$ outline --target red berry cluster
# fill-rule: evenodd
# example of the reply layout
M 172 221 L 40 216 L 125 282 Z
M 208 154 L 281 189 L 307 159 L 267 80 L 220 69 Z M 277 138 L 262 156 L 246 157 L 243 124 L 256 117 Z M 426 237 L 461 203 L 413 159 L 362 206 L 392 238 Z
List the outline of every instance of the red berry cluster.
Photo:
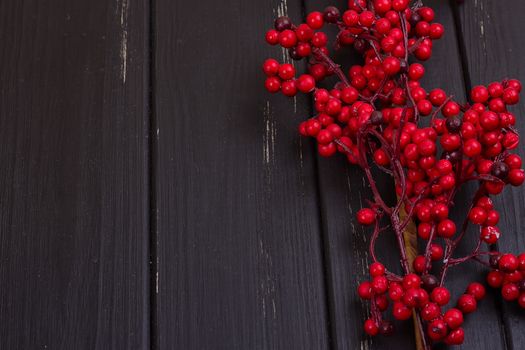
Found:
M 464 339 L 464 331 L 461 327 L 464 320 L 464 315 L 474 312 L 477 307 L 477 302 L 485 296 L 485 289 L 483 285 L 475 282 L 470 284 L 465 292 L 458 300 L 456 308 L 451 308 L 446 311 L 441 310 L 450 302 L 451 294 L 447 288 L 438 286 L 439 282 L 434 276 L 428 275 L 422 277 L 412 273 L 405 276 L 401 279 L 386 275 L 387 271 L 381 263 L 376 262 L 370 265 L 370 274 L 371 280 L 363 282 L 357 287 L 360 298 L 371 301 L 371 317 L 364 322 L 364 331 L 371 336 L 375 336 L 379 334 L 390 335 L 394 330 L 393 322 L 383 319 L 382 313 L 388 309 L 391 303 L 393 317 L 398 320 L 405 321 L 412 317 L 414 310 L 418 312 L 422 320 L 427 322 L 426 334 L 432 341 L 443 341 L 449 345 L 460 345 Z
M 507 108 L 518 103 L 522 86 L 518 80 L 506 80 L 472 88 L 470 104 L 460 104 L 440 88 L 428 91 L 419 84 L 425 73 L 424 65 L 415 61 L 426 61 L 431 57 L 434 41 L 442 37 L 445 28 L 434 20 L 434 11 L 417 0 L 412 6 L 409 0 L 350 0 L 346 12 L 330 6 L 323 11 L 308 13 L 305 23 L 295 24 L 287 17 L 277 17 L 273 28 L 266 33 L 266 42 L 286 48 L 292 60 L 307 60 L 308 73 L 298 76 L 293 64 L 267 59 L 263 65 L 266 89 L 273 93 L 281 91 L 285 96 L 295 96 L 298 92 L 313 93 L 316 116 L 299 123 L 300 135 L 315 138 L 320 156 L 328 157 L 340 152 L 350 163 L 359 165 L 364 171 L 373 194 L 370 204 L 356 213 L 359 224 L 374 226 L 370 241 L 370 251 L 373 261 L 370 271 L 372 280 L 359 286 L 359 296 L 372 302 L 372 318 L 366 321 L 365 330 L 369 335 L 390 334 L 393 330 L 393 323 L 382 319 L 381 314 L 391 301 L 394 317 L 399 320 L 409 319 L 416 308 L 416 320 L 426 348 L 434 342 L 443 341 L 449 344 L 461 344 L 464 331 L 460 328 L 464 313 L 472 312 L 484 294 L 484 287 L 474 282 L 458 300 L 457 308 L 442 312 L 440 308 L 448 303 L 450 294 L 444 285 L 448 269 L 466 261 L 475 261 L 489 265 L 483 258 L 494 254 L 482 248 L 483 244 L 494 245 L 501 235 L 497 226 L 500 216 L 490 197 L 500 194 L 506 185 L 520 186 L 525 180 L 521 157 L 510 152 L 518 147 L 519 137 L 514 127 L 516 118 Z M 398 276 L 386 270 L 375 256 L 375 241 L 388 225 L 396 235 L 401 256 L 403 275 Z M 335 49 L 351 45 L 363 58 L 362 64 L 354 65 L 346 73 L 330 57 L 327 34 L 321 31 L 325 25 L 334 25 L 339 30 L 334 43 Z M 464 222 L 458 228 L 449 215 L 459 188 L 467 182 L 477 182 L 478 188 Z M 394 206 L 387 205 L 376 187 L 372 166 L 393 177 L 398 200 Z M 411 223 L 415 224 L 418 237 L 426 243 L 426 249 L 409 262 L 403 235 Z M 471 223 L 479 227 L 479 241 L 472 253 L 461 258 L 453 255 Z M 331 89 L 320 86 L 324 78 L 335 75 L 339 80 Z M 388 219 L 387 225 L 382 227 L 383 219 Z
M 494 288 L 501 288 L 501 294 L 503 298 L 508 301 L 517 301 L 521 308 L 525 309 L 525 253 L 518 256 L 511 254 L 493 255 L 490 262 L 494 269 L 487 275 L 487 283 Z

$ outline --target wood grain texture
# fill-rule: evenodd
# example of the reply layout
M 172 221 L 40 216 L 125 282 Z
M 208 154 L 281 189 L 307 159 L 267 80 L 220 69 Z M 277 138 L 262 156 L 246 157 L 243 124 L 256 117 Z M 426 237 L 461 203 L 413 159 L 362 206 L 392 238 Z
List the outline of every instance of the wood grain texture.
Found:
M 525 81 L 525 71 L 523 67 L 523 59 L 525 52 L 523 45 L 523 21 L 517 19 L 525 10 L 525 2 L 518 0 L 510 0 L 502 3 L 486 0 L 467 1 L 458 8 L 465 48 L 468 71 L 472 85 L 487 84 L 493 81 L 500 81 L 505 78 L 515 78 Z M 507 251 L 516 253 L 525 251 L 525 219 L 523 215 L 525 208 L 525 190 L 521 188 L 507 188 L 495 201 L 497 207 L 502 214 L 499 226 L 503 233 L 499 245 L 500 251 Z M 505 321 L 508 331 L 508 338 L 509 346 L 514 349 L 521 349 L 525 341 L 525 313 L 513 303 L 504 303 L 505 315 Z M 521 121 L 525 111 L 525 104 L 521 102 L 510 109 L 517 116 L 517 129 L 522 136 L 525 131 L 525 124 Z M 521 156 L 525 156 L 525 147 L 522 142 L 517 151 Z
M 145 36 L 147 9 L 145 1 L 46 1 L 29 0 L 25 1 L 1 1 L 0 6 L 0 162 L 0 282 L 0 349 L 148 349 L 148 314 L 147 139 Z
M 268 47 L 264 42 L 264 31 L 273 25 L 274 16 L 286 13 L 296 19 L 300 18 L 300 1 L 274 1 L 254 2 L 227 0 L 216 6 L 209 3 L 159 0 L 156 5 L 156 107 L 158 167 L 157 194 L 158 218 L 158 316 L 160 349 L 327 349 L 328 341 L 319 224 L 313 160 L 309 144 L 304 144 L 297 132 L 297 123 L 307 115 L 305 99 L 292 100 L 279 96 L 270 96 L 264 90 L 260 67 L 266 56 L 282 57 L 281 49 Z

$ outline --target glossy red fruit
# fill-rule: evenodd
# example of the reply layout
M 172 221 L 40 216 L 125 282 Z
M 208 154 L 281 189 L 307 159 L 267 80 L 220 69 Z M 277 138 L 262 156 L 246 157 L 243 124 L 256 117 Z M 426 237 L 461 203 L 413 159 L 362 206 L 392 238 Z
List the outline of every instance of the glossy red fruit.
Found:
M 435 303 L 430 303 L 426 304 L 420 312 L 421 317 L 426 321 L 431 321 L 437 318 L 441 315 L 441 310 L 440 306 Z
M 498 266 L 500 270 L 507 272 L 512 272 L 518 269 L 519 263 L 518 259 L 515 255 L 511 254 L 504 254 L 500 257 L 499 261 Z
M 475 298 L 471 295 L 467 294 L 463 294 L 458 300 L 457 306 L 459 310 L 460 310 L 465 314 L 474 312 L 477 308 L 477 302 Z
M 365 281 L 361 283 L 360 283 L 358 287 L 358 294 L 361 299 L 368 300 L 371 298 L 372 294 L 372 287 L 370 282 L 369 281 Z
M 473 223 L 479 225 L 483 224 L 486 221 L 487 217 L 487 213 L 483 208 L 479 207 L 475 206 L 477 207 L 473 207 L 469 213 L 469 220 Z
M 446 323 L 442 320 L 441 319 L 437 319 L 428 324 L 427 329 L 427 334 L 432 341 L 437 341 L 441 340 L 447 336 L 448 331 Z
M 401 302 L 395 302 L 392 309 L 393 316 L 398 320 L 407 320 L 411 318 L 412 314 L 412 310 L 403 303 Z
M 389 56 L 384 59 L 382 65 L 384 72 L 389 75 L 393 75 L 397 74 L 400 70 L 401 65 L 399 59 Z
M 385 273 L 385 266 L 382 264 L 378 262 L 374 262 L 369 266 L 369 270 L 371 277 L 375 277 L 384 275 Z
M 486 293 L 485 287 L 480 283 L 476 282 L 471 282 L 467 288 L 466 293 L 472 295 L 477 301 L 481 300 L 485 297 Z
M 291 64 L 287 63 L 280 65 L 278 73 L 280 78 L 283 80 L 289 80 L 295 77 L 295 73 L 296 73 L 295 67 Z
M 459 329 L 453 330 L 448 334 L 448 335 L 445 340 L 446 345 L 459 345 L 463 344 L 464 340 L 464 330 L 461 328 L 457 328 Z
M 296 85 L 298 90 L 304 93 L 307 93 L 312 91 L 315 87 L 315 80 L 312 76 L 307 74 L 302 74 L 296 81 Z
M 463 314 L 460 310 L 453 308 L 445 312 L 443 319 L 446 323 L 450 329 L 456 329 L 460 327 L 463 323 L 464 319 Z
M 421 274 L 422 273 L 425 271 L 426 267 L 426 260 L 424 256 L 420 255 L 414 259 L 413 264 L 414 271 Z
M 444 287 L 437 287 L 432 291 L 431 296 L 431 300 L 437 304 L 437 305 L 442 306 L 447 305 L 450 300 L 450 292 Z
M 488 273 L 487 278 L 487 282 L 489 285 L 490 286 L 494 288 L 498 288 L 501 287 L 502 284 L 504 279 L 504 274 L 499 271 L 492 271 Z
M 438 236 L 445 238 L 449 238 L 453 237 L 456 232 L 456 227 L 455 223 L 451 220 L 447 219 L 442 221 L 438 224 L 437 231 Z
M 364 324 L 364 329 L 365 333 L 371 336 L 376 336 L 379 332 L 379 328 L 376 322 L 372 319 L 367 319 Z
M 516 284 L 512 283 L 508 283 L 504 285 L 503 286 L 501 290 L 502 297 L 507 301 L 512 301 L 518 299 L 520 292 Z
M 265 87 L 267 91 L 271 93 L 275 93 L 279 91 L 281 88 L 281 81 L 279 78 L 275 77 L 271 76 L 273 77 L 268 77 L 265 82 Z
M 372 291 L 376 294 L 380 295 L 385 293 L 388 289 L 388 281 L 386 277 L 384 276 L 377 276 L 373 278 L 371 283 Z
M 522 185 L 525 179 L 525 173 L 523 169 L 513 169 L 511 170 L 510 170 L 508 175 L 507 180 L 510 184 L 514 186 L 518 186 Z
M 471 98 L 473 102 L 478 103 L 484 103 L 488 100 L 489 96 L 489 92 L 487 88 L 484 86 L 479 85 L 481 86 L 475 86 L 471 91 Z
M 419 288 L 421 284 L 421 280 L 419 276 L 413 273 L 410 273 L 403 278 L 403 288 L 406 290 L 411 289 L 415 289 Z
M 359 210 L 357 214 L 357 219 L 360 224 L 366 226 L 371 225 L 375 222 L 376 218 L 375 217 L 375 213 L 372 209 L 368 208 L 364 208 L 360 210 Z
M 321 28 L 324 24 L 324 20 L 323 15 L 321 12 L 315 11 L 316 12 L 312 12 L 309 14 L 307 16 L 306 22 L 311 28 L 316 30 Z

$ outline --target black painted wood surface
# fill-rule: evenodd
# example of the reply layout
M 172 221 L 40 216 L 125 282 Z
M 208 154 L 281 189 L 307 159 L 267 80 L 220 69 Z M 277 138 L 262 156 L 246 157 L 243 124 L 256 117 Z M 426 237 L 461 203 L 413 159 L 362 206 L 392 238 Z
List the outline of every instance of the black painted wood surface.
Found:
M 206 2 L 184 2 L 163 0 L 156 3 L 156 126 L 158 130 L 156 146 L 158 176 L 156 186 L 158 213 L 158 300 L 157 304 L 158 344 L 161 349 L 327 349 L 329 345 L 319 219 L 312 151 L 297 134 L 296 123 L 308 113 L 306 98 L 298 98 L 295 103 L 281 96 L 268 96 L 261 84 L 261 65 L 264 59 L 281 52 L 264 44 L 264 33 L 277 14 L 300 16 L 300 2 L 247 2 L 232 0 L 213 6 Z
M 0 349 L 405 349 L 414 347 L 412 324 L 407 323 L 395 337 L 370 339 L 361 332 L 368 307 L 357 299 L 356 285 L 367 276 L 367 232 L 354 222 L 354 214 L 371 194 L 359 169 L 344 164 L 344 159 L 320 159 L 311 141 L 299 138 L 296 125 L 313 113 L 308 97 L 292 100 L 264 92 L 260 65 L 267 56 L 289 60 L 278 48 L 267 47 L 262 38 L 276 16 L 287 15 L 299 21 L 308 11 L 346 2 L 296 0 L 197 2 L 161 0 L 21 1 L 7 0 L 0 3 L 0 255 Z M 525 12 L 523 1 L 468 0 L 457 7 L 453 1 L 428 0 L 448 33 L 436 45 L 423 83 L 427 89 L 442 87 L 463 101 L 469 86 L 507 77 L 524 78 L 521 34 L 525 25 L 514 15 Z M 491 292 L 473 317 L 467 317 L 465 349 L 520 349 L 525 341 L 525 315 L 514 305 L 500 302 L 498 292 Z M 523 188 L 508 190 L 497 204 L 503 210 L 501 250 L 525 251 L 523 212 L 525 206 Z M 456 295 L 466 287 L 460 274 L 477 272 L 481 281 L 483 270 L 473 264 L 453 269 L 450 275 Z M 391 236 L 378 244 L 391 267 L 399 260 Z M 358 59 L 350 49 L 337 54 L 347 68 Z M 393 194 L 390 180 L 380 180 L 382 190 Z M 519 119 L 525 110 L 523 102 L 514 109 Z M 457 202 L 467 200 L 473 191 L 466 189 Z M 466 241 L 460 252 L 469 252 L 472 241 Z
M 104 0 L 76 1 L 0 1 L 0 163 L 0 349 L 149 349 L 148 211 L 147 142 L 147 75 L 148 70 L 146 2 L 125 0 L 108 2 Z

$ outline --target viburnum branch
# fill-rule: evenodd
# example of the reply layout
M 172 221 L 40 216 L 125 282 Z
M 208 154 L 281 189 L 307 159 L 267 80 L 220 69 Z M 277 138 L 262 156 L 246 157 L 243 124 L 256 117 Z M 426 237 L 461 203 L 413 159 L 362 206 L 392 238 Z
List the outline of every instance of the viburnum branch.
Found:
M 279 17 L 265 35 L 266 42 L 287 49 L 293 60 L 307 60 L 308 73 L 298 75 L 294 65 L 267 58 L 262 67 L 266 76 L 265 87 L 270 92 L 292 97 L 300 93 L 313 94 L 315 115 L 301 122 L 298 129 L 302 136 L 315 138 L 320 156 L 329 157 L 338 153 L 348 162 L 360 168 L 369 185 L 372 196 L 357 213 L 357 220 L 361 225 L 373 227 L 369 244 L 371 263 L 369 267 L 370 278 L 358 285 L 358 297 L 370 302 L 370 317 L 364 323 L 364 332 L 370 336 L 394 334 L 395 324 L 385 313 L 389 308 L 394 319 L 399 322 L 414 319 L 417 348 L 426 350 L 439 343 L 457 345 L 463 342 L 465 334 L 462 325 L 465 315 L 473 313 L 485 295 L 485 287 L 471 276 L 464 275 L 466 291 L 458 296 L 454 306 L 444 310 L 453 298 L 447 286 L 447 273 L 449 268 L 473 261 L 490 268 L 486 281 L 490 287 L 501 288 L 502 297 L 525 308 L 525 254 L 499 253 L 494 247 L 502 233 L 497 226 L 501 216 L 491 200 L 506 188 L 523 185 L 525 178 L 521 157 L 514 153 L 519 143 L 515 117 L 510 108 L 519 103 L 522 86 L 518 80 L 508 79 L 474 87 L 470 93 L 470 103 L 460 104 L 439 87 L 428 91 L 420 84 L 426 70 L 422 63 L 431 58 L 435 41 L 442 37 L 445 28 L 435 21 L 434 11 L 418 0 L 411 5 L 409 0 L 353 0 L 343 12 L 332 6 L 308 14 L 304 23 L 293 23 L 289 17 Z M 351 47 L 364 59 L 346 72 L 332 59 L 328 46 L 329 38 L 322 28 L 330 24 L 338 30 L 333 49 Z M 466 207 L 456 203 L 456 195 L 463 186 L 476 181 L 478 187 L 458 232 L 450 212 Z M 377 241 L 387 235 L 394 235 L 400 259 L 399 266 L 385 266 L 379 258 Z M 385 200 L 387 194 L 379 190 L 380 176 L 391 176 L 397 201 L 393 204 Z M 468 238 L 475 248 L 465 256 L 455 257 L 456 249 Z M 339 81 L 333 86 L 326 86 L 324 79 L 335 73 Z M 475 224 L 479 232 L 471 234 L 467 229 Z M 383 228 L 380 221 L 390 221 Z M 418 240 L 424 249 L 418 251 Z M 391 271 L 402 270 L 399 276 Z

